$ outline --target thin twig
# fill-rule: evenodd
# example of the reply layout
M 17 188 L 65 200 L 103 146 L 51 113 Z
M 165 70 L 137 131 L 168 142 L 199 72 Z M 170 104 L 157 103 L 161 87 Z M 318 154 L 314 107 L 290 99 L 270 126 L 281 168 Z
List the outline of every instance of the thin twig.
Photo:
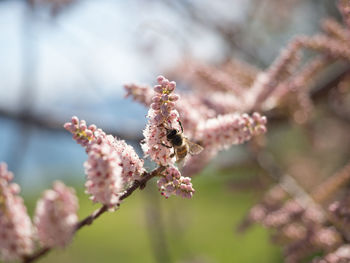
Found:
M 160 166 L 149 173 L 145 172 L 143 175 L 141 180 L 135 180 L 131 187 L 128 188 L 119 199 L 123 200 L 128 197 L 136 190 L 139 188 L 142 190 L 146 185 L 149 180 L 158 175 L 167 168 L 163 166 Z M 76 232 L 85 226 L 90 225 L 100 216 L 108 210 L 108 206 L 104 205 L 102 207 L 96 210 L 90 215 L 78 222 L 75 228 L 74 232 Z M 49 247 L 43 247 L 31 255 L 23 257 L 22 263 L 30 263 L 35 261 L 39 259 L 53 249 Z

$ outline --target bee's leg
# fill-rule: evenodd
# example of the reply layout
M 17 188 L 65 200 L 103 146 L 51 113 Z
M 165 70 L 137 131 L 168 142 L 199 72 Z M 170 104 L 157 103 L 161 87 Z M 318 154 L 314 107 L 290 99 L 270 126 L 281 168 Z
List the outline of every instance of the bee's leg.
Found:
M 177 121 L 179 122 L 181 128 L 182 134 L 183 132 L 183 128 L 182 124 L 180 120 Z
M 171 146 L 167 145 L 162 142 L 161 145 L 167 148 L 173 148 Z

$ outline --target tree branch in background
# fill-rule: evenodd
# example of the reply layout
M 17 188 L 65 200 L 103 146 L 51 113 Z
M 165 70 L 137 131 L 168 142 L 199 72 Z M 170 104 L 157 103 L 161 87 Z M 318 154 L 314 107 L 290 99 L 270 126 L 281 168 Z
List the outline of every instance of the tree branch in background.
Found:
M 62 127 L 63 121 L 56 116 L 40 115 L 30 112 L 17 112 L 8 110 L 5 108 L 0 108 L 0 118 L 2 118 L 15 121 L 19 123 L 24 123 L 29 126 L 42 130 L 52 132 L 66 132 Z M 128 132 L 125 133 L 114 130 L 103 129 L 109 134 L 124 140 L 136 141 L 140 141 L 142 139 L 139 135 Z

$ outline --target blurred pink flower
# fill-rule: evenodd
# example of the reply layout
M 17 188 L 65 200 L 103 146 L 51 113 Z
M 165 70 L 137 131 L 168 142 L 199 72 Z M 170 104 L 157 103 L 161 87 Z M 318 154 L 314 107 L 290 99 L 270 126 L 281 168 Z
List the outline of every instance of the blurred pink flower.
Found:
M 155 92 L 151 87 L 147 85 L 129 84 L 125 84 L 124 87 L 127 93 L 126 92 L 125 97 L 131 97 L 136 101 L 148 107 L 152 102 L 152 99 L 155 94 Z
M 66 186 L 62 182 L 56 181 L 53 185 L 53 189 L 47 190 L 44 192 L 42 197 L 37 203 L 34 220 L 37 231 L 38 237 L 42 245 L 48 247 L 64 247 L 69 244 L 73 236 L 78 219 L 77 213 L 78 207 L 78 201 L 74 189 Z
M 33 229 L 31 221 L 27 213 L 26 208 L 23 203 L 23 199 L 18 195 L 20 188 L 17 184 L 9 182 L 13 179 L 13 174 L 7 170 L 7 165 L 1 162 L 0 167 L 0 250 L 1 258 L 6 261 L 13 260 L 17 260 L 24 256 L 30 254 L 33 249 Z
M 266 132 L 266 117 L 262 116 L 258 113 L 253 113 L 251 117 L 247 114 L 232 114 L 220 115 L 216 118 L 212 118 L 205 121 L 199 124 L 197 131 L 198 139 L 206 150 L 213 149 L 218 150 L 226 149 L 235 144 L 241 144 L 249 140 L 254 136 L 262 134 Z

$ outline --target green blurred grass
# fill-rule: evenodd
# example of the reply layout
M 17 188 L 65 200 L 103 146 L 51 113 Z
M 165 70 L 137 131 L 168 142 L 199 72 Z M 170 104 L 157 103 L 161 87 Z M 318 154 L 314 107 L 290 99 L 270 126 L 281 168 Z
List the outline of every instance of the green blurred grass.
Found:
M 204 174 L 194 178 L 193 181 L 196 191 L 194 198 L 190 200 L 180 198 L 174 196 L 165 200 L 157 191 L 154 182 L 149 183 L 145 191 L 138 191 L 123 202 L 119 210 L 113 213 L 104 214 L 90 226 L 84 228 L 77 233 L 72 244 L 64 250 L 55 250 L 39 262 L 107 262 L 156 262 L 153 252 L 155 248 L 151 245 L 149 233 L 153 234 L 146 219 L 146 210 L 152 218 L 152 210 L 161 211 L 161 221 L 164 228 L 165 243 L 170 256 L 169 262 L 191 262 L 196 259 L 200 262 L 256 262 L 265 263 L 282 262 L 280 248 L 271 244 L 267 230 L 259 226 L 254 226 L 244 233 L 239 234 L 234 230 L 250 207 L 255 201 L 253 191 L 230 191 L 227 186 L 230 176 L 224 175 L 212 175 Z M 81 189 L 78 192 L 80 204 L 79 218 L 85 217 L 100 206 L 91 203 Z M 37 195 L 28 205 L 31 212 Z M 158 228 L 157 222 L 152 226 Z

